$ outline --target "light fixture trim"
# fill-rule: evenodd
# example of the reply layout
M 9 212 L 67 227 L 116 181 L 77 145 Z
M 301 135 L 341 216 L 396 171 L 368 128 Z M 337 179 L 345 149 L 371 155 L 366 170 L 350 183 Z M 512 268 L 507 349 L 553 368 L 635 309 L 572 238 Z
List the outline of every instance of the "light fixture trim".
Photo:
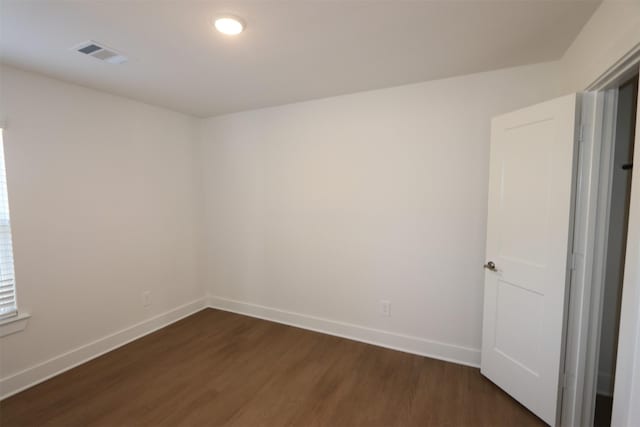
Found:
M 245 30 L 246 26 L 245 22 L 240 18 L 236 16 L 232 15 L 222 15 L 215 18 L 213 24 L 217 31 L 223 34 L 232 36 L 237 35 L 241 33 Z

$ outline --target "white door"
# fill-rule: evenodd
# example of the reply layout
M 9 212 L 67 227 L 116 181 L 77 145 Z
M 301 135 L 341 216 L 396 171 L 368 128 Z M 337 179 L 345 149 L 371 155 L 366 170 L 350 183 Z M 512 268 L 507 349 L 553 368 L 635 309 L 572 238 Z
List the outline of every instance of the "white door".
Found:
M 565 304 L 569 279 L 569 257 L 572 228 L 572 197 L 577 130 L 577 95 L 573 94 L 497 117 L 492 120 L 485 282 L 481 370 L 483 374 L 550 425 L 555 425 L 559 406 L 561 360 L 563 355 Z

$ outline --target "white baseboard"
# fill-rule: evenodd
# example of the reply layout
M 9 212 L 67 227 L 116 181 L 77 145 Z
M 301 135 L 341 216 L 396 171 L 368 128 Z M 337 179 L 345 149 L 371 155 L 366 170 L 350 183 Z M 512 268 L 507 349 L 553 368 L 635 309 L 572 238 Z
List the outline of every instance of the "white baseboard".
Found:
M 219 297 L 210 296 L 183 305 L 122 330 L 99 339 L 4 378 L 0 379 L 0 400 L 26 389 L 144 336 L 208 307 L 219 309 L 349 339 L 396 350 L 474 367 L 479 367 L 480 350 L 425 339 L 331 320 Z
M 209 295 L 208 300 L 209 307 L 271 321 L 349 339 L 378 346 L 473 367 L 479 367 L 480 361 L 480 350 L 456 345 L 429 340 L 413 336 L 404 335 L 307 315 Z
M 94 341 L 14 374 L 4 378 L 0 379 L 0 400 L 10 396 L 59 374 L 144 336 L 203 309 L 207 307 L 205 298 L 201 298 L 158 315 L 127 328 Z

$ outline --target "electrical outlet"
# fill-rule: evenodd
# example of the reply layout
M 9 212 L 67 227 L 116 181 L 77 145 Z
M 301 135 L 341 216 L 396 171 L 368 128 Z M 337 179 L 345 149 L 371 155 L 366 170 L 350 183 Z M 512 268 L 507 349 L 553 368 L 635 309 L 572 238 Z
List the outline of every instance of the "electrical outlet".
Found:
M 151 293 L 150 291 L 146 291 L 142 293 L 142 303 L 144 307 L 147 307 L 151 305 Z
M 380 313 L 382 316 L 389 317 L 391 316 L 391 302 L 387 300 L 380 300 Z

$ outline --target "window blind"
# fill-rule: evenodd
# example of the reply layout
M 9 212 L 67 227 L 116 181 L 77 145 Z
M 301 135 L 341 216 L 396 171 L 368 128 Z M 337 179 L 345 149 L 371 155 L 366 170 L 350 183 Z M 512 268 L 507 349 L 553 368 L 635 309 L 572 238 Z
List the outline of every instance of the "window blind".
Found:
M 15 280 L 13 254 L 9 211 L 6 174 L 4 152 L 4 147 L 2 137 L 2 129 L 0 129 L 0 318 L 8 317 L 17 314 L 17 307 L 15 287 Z

